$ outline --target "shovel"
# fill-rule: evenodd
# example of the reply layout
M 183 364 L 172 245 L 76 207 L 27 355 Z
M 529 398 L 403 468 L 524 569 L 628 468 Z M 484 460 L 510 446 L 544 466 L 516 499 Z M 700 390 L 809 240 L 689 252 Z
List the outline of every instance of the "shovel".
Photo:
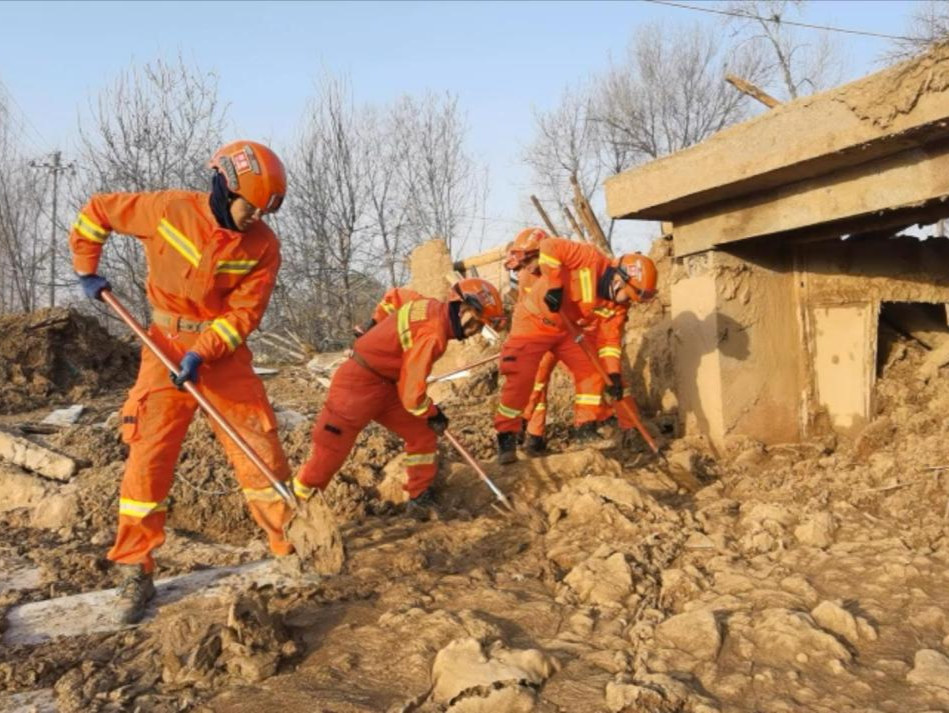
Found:
M 254 450 L 230 424 L 223 415 L 197 388 L 192 382 L 186 381 L 183 386 L 213 421 L 222 428 L 238 447 L 268 480 L 273 488 L 294 512 L 296 516 L 287 528 L 287 534 L 301 560 L 313 560 L 318 571 L 325 573 L 337 573 L 342 567 L 342 543 L 330 509 L 319 493 L 301 507 L 287 483 L 280 480 Z M 174 374 L 178 375 L 178 367 L 149 336 L 144 328 L 109 290 L 103 290 L 100 294 L 102 300 L 109 305 L 157 358 Z M 300 532 L 300 527 L 306 528 L 307 532 Z M 299 520 L 303 521 L 299 527 L 295 523 Z
M 654 454 L 665 471 L 678 485 L 690 492 L 695 492 L 703 487 L 693 474 L 681 468 L 673 468 L 669 462 L 661 452 L 653 438 L 641 421 L 638 410 L 632 398 L 627 396 L 617 401 L 609 401 L 614 409 L 621 410 L 625 416 L 629 419 Z M 599 372 L 605 383 L 610 383 L 609 376 L 578 326 L 566 315 L 560 314 L 561 320 L 573 339 L 582 349 L 595 369 Z

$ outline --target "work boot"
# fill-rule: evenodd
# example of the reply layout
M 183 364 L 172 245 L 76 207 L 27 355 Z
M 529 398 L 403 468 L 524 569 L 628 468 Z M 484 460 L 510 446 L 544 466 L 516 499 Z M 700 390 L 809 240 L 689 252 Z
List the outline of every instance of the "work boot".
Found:
M 505 465 L 513 463 L 517 461 L 516 446 L 516 434 L 512 432 L 497 432 L 497 446 L 498 450 L 497 463 L 500 465 Z
M 404 514 L 408 517 L 421 521 L 431 520 L 435 514 L 435 500 L 430 488 L 428 488 L 416 497 L 409 500 L 405 503 L 405 507 Z
M 516 433 L 516 442 L 517 446 L 521 446 L 525 443 L 525 439 L 527 436 L 527 428 L 528 420 L 521 418 L 521 430 Z
M 575 445 L 593 447 L 604 444 L 604 440 L 597 431 L 597 423 L 594 421 L 590 421 L 574 428 L 571 438 L 571 442 Z
M 615 437 L 619 429 L 617 416 L 613 415 L 605 419 L 597 422 L 597 430 L 600 436 L 607 439 Z
M 156 591 L 151 573 L 146 573 L 140 565 L 118 565 L 125 572 L 119 588 L 118 598 L 114 612 L 114 617 L 117 624 L 128 625 L 137 623 L 143 618 L 148 604 L 156 596 Z
M 527 442 L 524 449 L 526 454 L 530 457 L 538 457 L 547 453 L 547 446 L 545 437 L 531 434 L 528 434 Z

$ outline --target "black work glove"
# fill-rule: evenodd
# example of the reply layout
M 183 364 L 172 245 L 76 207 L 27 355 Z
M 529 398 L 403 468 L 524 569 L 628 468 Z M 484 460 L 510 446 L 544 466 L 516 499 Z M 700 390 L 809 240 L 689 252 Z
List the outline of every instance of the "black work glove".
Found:
M 605 393 L 609 396 L 612 401 L 620 401 L 623 397 L 623 388 L 622 375 L 618 373 L 609 374 L 610 382 L 605 389 Z
M 433 415 L 428 417 L 427 422 L 430 428 L 439 436 L 443 435 L 448 428 L 449 420 L 442 411 L 439 406 L 435 405 L 436 413 Z
M 192 351 L 187 351 L 183 357 L 180 363 L 177 377 L 174 373 L 170 374 L 172 382 L 177 386 L 179 390 L 183 390 L 185 382 L 190 381 L 196 384 L 198 381 L 198 369 L 203 361 L 200 355 Z
M 363 336 L 366 333 L 373 327 L 376 325 L 376 321 L 372 318 L 368 318 L 362 325 L 357 325 L 353 327 L 353 333 L 356 338 Z
M 90 274 L 77 276 L 84 293 L 88 298 L 93 299 L 101 300 L 101 292 L 104 290 L 112 291 L 112 287 L 107 279 L 96 274 Z
M 545 294 L 544 301 L 550 311 L 556 313 L 560 311 L 563 297 L 563 288 L 561 287 L 548 289 Z

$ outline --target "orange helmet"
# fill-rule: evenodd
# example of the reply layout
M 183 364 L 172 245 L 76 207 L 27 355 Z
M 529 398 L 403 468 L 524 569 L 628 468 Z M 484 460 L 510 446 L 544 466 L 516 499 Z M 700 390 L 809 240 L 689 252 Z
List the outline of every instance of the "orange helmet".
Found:
M 282 162 L 274 152 L 260 143 L 242 140 L 230 143 L 217 150 L 209 162 L 209 167 L 218 170 L 223 174 L 228 189 L 246 200 L 264 213 L 273 213 L 278 210 L 285 196 L 287 184 L 286 172 Z
M 651 300 L 656 295 L 657 277 L 657 269 L 654 262 L 650 258 L 639 253 L 628 253 L 613 260 L 612 264 L 624 281 L 624 290 L 633 302 L 645 302 Z
M 545 231 L 539 228 L 528 228 L 519 232 L 508 249 L 507 256 L 504 265 L 505 269 L 513 270 L 519 268 L 527 257 L 532 253 L 539 253 L 541 241 L 549 237 Z
M 465 278 L 454 284 L 450 291 L 450 302 L 462 302 L 474 310 L 479 320 L 485 325 L 495 330 L 503 329 L 507 322 L 507 318 L 499 291 L 492 283 L 480 278 Z

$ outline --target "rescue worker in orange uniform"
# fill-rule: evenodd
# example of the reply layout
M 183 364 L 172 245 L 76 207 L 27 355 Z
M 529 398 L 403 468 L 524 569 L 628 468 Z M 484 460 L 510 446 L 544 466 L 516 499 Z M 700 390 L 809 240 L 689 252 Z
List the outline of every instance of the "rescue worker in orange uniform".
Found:
M 94 194 L 82 208 L 69 236 L 75 270 L 86 296 L 101 299 L 101 292 L 112 287 L 97 271 L 102 250 L 112 231 L 137 237 L 143 245 L 148 266 L 147 296 L 153 312 L 148 334 L 169 357 L 181 365 L 175 378 L 148 349 L 143 350 L 139 375 L 121 411 L 121 434 L 130 449 L 120 492 L 118 531 L 108 558 L 126 570 L 115 615 L 120 624 L 137 622 L 155 593 L 153 551 L 163 543 L 168 496 L 182 442 L 198 404 L 182 387 L 185 381 L 194 381 L 280 479 L 289 479 L 289 468 L 277 434 L 275 417 L 259 377 L 253 373 L 246 337 L 257 327 L 267 307 L 281 261 L 279 240 L 261 218 L 279 209 L 286 192 L 286 172 L 280 160 L 266 145 L 242 140 L 219 148 L 208 165 L 213 169 L 211 193 L 174 190 L 143 193 Z M 215 423 L 210 423 L 235 470 L 253 518 L 266 533 L 272 553 L 280 557 L 293 552 L 282 531 L 292 512 L 265 478 Z
M 388 290 L 376 306 L 372 315 L 361 325 L 354 327 L 354 336 L 359 337 L 369 331 L 372 327 L 381 322 L 390 314 L 395 313 L 405 302 L 424 298 L 421 294 L 407 287 L 393 287 Z
M 511 332 L 502 349 L 500 373 L 506 377 L 495 418 L 498 443 L 498 462 L 504 464 L 516 461 L 516 433 L 520 427 L 520 417 L 529 399 L 539 363 L 546 352 L 553 352 L 573 374 L 576 388 L 575 403 L 575 424 L 581 437 L 587 432 L 595 433 L 596 422 L 601 413 L 603 388 L 613 401 L 624 398 L 620 361 L 622 336 L 629 303 L 649 301 L 655 294 L 657 273 L 654 263 L 647 257 L 637 253 L 624 255 L 612 261 L 592 246 L 560 238 L 547 238 L 541 241 L 539 261 L 541 275 L 525 299 L 516 304 Z M 573 321 L 598 348 L 597 354 L 611 380 L 606 385 L 579 345 L 572 338 L 561 320 L 562 315 Z M 634 425 L 619 413 L 621 428 L 628 429 Z
M 324 490 L 346 459 L 359 433 L 373 420 L 404 439 L 408 480 L 404 487 L 411 499 L 416 499 L 428 489 L 436 474 L 436 438 L 447 429 L 448 419 L 427 394 L 427 380 L 433 365 L 446 350 L 449 339 L 463 340 L 480 332 L 485 325 L 500 330 L 506 319 L 500 295 L 492 284 L 480 278 L 466 278 L 453 285 L 448 303 L 426 298 L 410 300 L 355 342 L 352 355 L 334 374 L 326 401 L 312 432 L 313 447 L 309 459 L 293 479 L 294 494 L 307 500 L 317 488 Z
M 508 251 L 504 267 L 510 271 L 512 290 L 516 292 L 516 303 L 526 299 L 541 274 L 538 262 L 541 241 L 549 237 L 547 233 L 539 228 L 527 228 L 518 233 Z M 552 352 L 545 353 L 539 364 L 530 398 L 523 414 L 526 441 L 524 445 L 525 451 L 530 457 L 539 456 L 546 452 L 546 399 L 549 380 L 558 360 Z

